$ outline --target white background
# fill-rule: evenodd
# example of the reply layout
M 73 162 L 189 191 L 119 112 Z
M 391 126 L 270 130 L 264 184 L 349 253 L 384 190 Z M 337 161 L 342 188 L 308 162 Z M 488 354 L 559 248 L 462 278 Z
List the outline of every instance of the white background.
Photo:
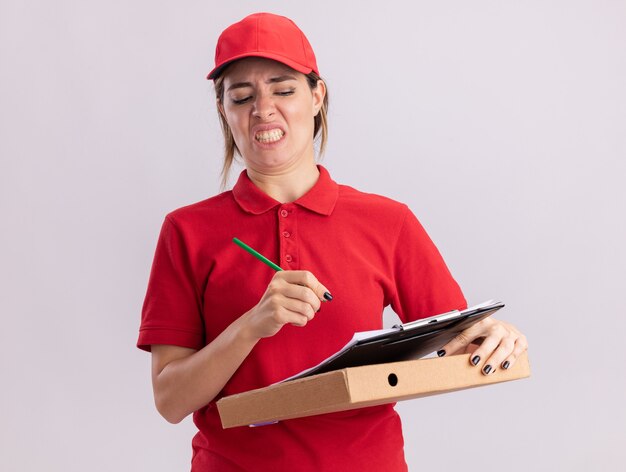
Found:
M 625 362 L 626 224 L 626 1 L 316 1 L 167 2 L 158 0 L 0 1 L 0 317 L 0 469 L 4 471 L 181 471 L 189 468 L 194 427 L 190 419 L 175 427 L 165 422 L 153 408 L 148 355 L 135 348 L 140 311 L 159 228 L 166 212 L 218 193 L 221 143 L 211 83 L 203 79 L 212 66 L 215 42 L 221 30 L 249 13 L 266 10 L 292 17 L 310 38 L 330 92 L 330 142 L 323 162 L 337 181 L 408 203 L 434 239 L 471 304 L 495 297 L 508 303 L 500 316 L 518 326 L 529 336 L 532 379 L 400 404 L 410 470 L 621 471 L 626 458 Z

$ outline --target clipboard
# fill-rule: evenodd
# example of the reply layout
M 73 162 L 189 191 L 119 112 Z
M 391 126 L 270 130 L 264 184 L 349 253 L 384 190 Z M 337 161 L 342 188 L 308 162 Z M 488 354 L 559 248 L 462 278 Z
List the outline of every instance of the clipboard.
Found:
M 442 347 L 458 334 L 475 323 L 491 315 L 505 306 L 503 302 L 489 301 L 461 310 L 456 310 L 407 323 L 396 325 L 389 329 L 369 331 L 356 333 L 352 339 L 340 350 L 317 365 L 301 372 L 282 381 L 284 382 L 341 369 L 360 366 L 418 359 Z

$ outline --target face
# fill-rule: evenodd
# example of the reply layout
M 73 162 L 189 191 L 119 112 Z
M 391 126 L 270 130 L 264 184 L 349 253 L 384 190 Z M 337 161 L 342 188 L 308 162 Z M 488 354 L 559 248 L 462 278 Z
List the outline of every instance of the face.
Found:
M 224 77 L 224 98 L 218 105 L 230 128 L 237 146 L 248 168 L 265 173 L 275 173 L 298 166 L 314 163 L 313 135 L 314 125 L 314 118 L 322 106 L 325 90 L 323 82 L 319 81 L 315 90 L 309 87 L 305 75 L 275 61 L 261 58 L 247 58 L 238 61 L 228 68 Z

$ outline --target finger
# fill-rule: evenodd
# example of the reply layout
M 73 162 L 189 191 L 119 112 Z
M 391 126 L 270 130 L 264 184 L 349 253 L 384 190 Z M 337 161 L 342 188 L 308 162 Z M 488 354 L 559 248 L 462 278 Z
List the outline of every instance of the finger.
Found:
M 275 306 L 272 310 L 273 311 L 272 318 L 274 323 L 279 326 L 277 332 L 282 326 L 289 324 L 300 327 L 306 326 L 309 320 L 313 318 L 314 314 L 309 306 L 309 314 L 306 315 L 297 310 L 300 308 L 296 306 L 297 302 L 291 299 L 283 298 L 283 300 L 279 301 L 274 300 Z M 296 308 L 296 310 L 291 310 L 286 304 Z
M 510 368 L 514 365 L 517 358 L 527 350 L 528 346 L 526 337 L 524 335 L 520 335 L 516 340 L 514 349 L 512 353 L 504 359 L 500 366 L 505 370 Z
M 488 334 L 480 346 L 470 354 L 470 363 L 475 366 L 482 362 L 482 369 L 483 373 L 488 374 L 494 371 L 495 366 L 484 361 L 489 360 L 490 356 L 495 352 L 503 341 L 510 336 L 510 332 L 506 329 L 502 323 L 496 322 L 489 326 Z M 513 348 L 512 340 L 509 338 L 509 350 L 504 352 L 509 355 Z
M 289 312 L 298 314 L 307 318 L 307 320 L 311 320 L 315 315 L 316 310 L 308 303 L 298 299 L 285 297 L 281 302 L 282 307 Z M 318 300 L 317 303 L 321 303 Z
M 321 304 L 320 300 L 311 289 L 307 287 L 302 285 L 287 284 L 282 288 L 281 294 L 287 298 L 289 298 L 301 301 L 310 305 L 314 312 L 319 311 Z
M 283 279 L 292 284 L 303 285 L 311 289 L 320 301 L 331 301 L 333 298 L 328 288 L 321 284 L 317 278 L 309 271 L 283 271 L 282 274 Z
M 486 359 L 481 370 L 483 374 L 488 375 L 493 374 L 496 370 L 513 351 L 515 346 L 515 341 L 516 337 L 512 335 L 508 335 L 500 339 L 499 343 L 492 352 L 478 352 L 481 350 L 477 348 L 475 355 L 484 356 L 481 358 Z
M 308 304 L 308 309 L 301 306 L 295 306 L 296 310 L 292 310 L 286 307 L 283 307 L 283 315 L 286 322 L 294 326 L 299 327 L 304 327 L 314 318 L 315 314 L 312 310 Z M 298 310 L 302 310 L 307 314 L 303 314 L 303 312 Z M 299 302 L 295 302 L 296 304 Z
M 305 327 L 308 323 L 310 320 L 305 316 L 295 313 L 294 312 L 292 317 L 290 317 L 294 320 L 289 322 L 289 324 L 290 324 L 297 327 Z
M 501 337 L 499 336 L 487 336 L 479 347 L 476 348 L 473 352 L 469 352 L 469 360 L 472 365 L 477 366 L 484 360 L 498 347 Z M 485 363 L 483 368 L 488 367 Z
M 452 354 L 465 349 L 476 339 L 482 336 L 480 322 L 479 322 L 456 335 L 453 339 L 441 348 L 437 353 L 440 357 L 447 354 Z

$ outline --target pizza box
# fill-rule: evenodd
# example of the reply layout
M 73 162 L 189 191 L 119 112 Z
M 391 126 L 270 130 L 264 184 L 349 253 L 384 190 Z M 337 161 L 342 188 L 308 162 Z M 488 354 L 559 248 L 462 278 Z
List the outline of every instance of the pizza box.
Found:
M 508 370 L 500 368 L 490 375 L 481 374 L 481 366 L 472 366 L 469 361 L 469 354 L 351 367 L 280 383 L 254 390 L 221 398 L 217 405 L 223 428 L 251 425 L 256 426 L 296 418 L 390 403 L 530 377 L 530 369 L 527 354 L 523 353 Z

